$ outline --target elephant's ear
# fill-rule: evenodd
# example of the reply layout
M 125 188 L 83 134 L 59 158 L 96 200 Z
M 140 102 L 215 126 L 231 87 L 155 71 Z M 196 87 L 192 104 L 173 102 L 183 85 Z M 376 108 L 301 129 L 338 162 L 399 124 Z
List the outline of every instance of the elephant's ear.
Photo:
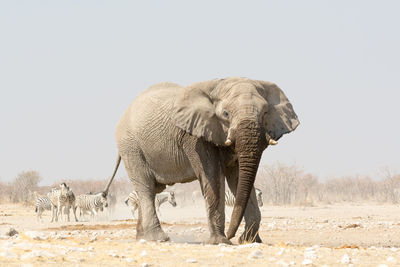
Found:
M 223 145 L 226 139 L 226 134 L 223 129 L 221 122 L 216 115 L 213 100 L 210 95 L 213 90 L 221 80 L 213 80 L 211 81 L 201 82 L 189 86 L 183 89 L 182 93 L 178 95 L 174 103 L 172 118 L 176 126 L 194 136 L 203 138 L 218 145 Z
M 269 134 L 274 140 L 278 140 L 282 135 L 294 131 L 299 124 L 300 123 L 296 114 L 294 111 L 293 107 L 286 96 L 280 88 L 276 84 L 264 81 L 257 81 L 262 85 L 257 87 L 260 92 L 269 104 L 269 108 L 266 114 L 263 119 L 264 126 Z

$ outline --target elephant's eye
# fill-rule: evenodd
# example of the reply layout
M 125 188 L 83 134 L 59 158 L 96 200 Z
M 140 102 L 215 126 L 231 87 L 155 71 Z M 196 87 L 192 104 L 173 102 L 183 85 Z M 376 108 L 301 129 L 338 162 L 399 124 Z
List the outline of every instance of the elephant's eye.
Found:
M 225 118 L 229 118 L 229 113 L 227 111 L 223 111 L 223 113 L 222 113 Z

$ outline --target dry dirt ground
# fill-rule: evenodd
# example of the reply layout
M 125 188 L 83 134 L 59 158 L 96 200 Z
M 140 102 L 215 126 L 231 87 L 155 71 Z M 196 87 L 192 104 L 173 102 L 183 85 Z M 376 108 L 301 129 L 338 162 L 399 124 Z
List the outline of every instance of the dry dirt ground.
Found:
M 44 223 L 37 222 L 33 207 L 8 204 L 0 205 L 0 266 L 194 266 L 350 266 L 400 266 L 400 207 L 395 205 L 354 204 L 330 205 L 314 207 L 278 207 L 266 206 L 262 207 L 262 225 L 259 233 L 265 244 L 228 245 L 208 245 L 201 243 L 208 237 L 208 233 L 203 202 L 196 205 L 180 206 L 173 208 L 167 204 L 161 207 L 163 228 L 171 236 L 171 241 L 162 243 L 135 240 L 135 228 L 136 220 L 132 218 L 126 206 L 119 205 L 116 212 L 109 218 L 104 214 L 99 216 L 95 221 L 85 222 L 67 222 L 49 223 L 50 215 L 48 211 L 43 216 Z M 12 226 L 18 233 L 9 238 L 6 234 Z M 227 221 L 232 210 L 227 207 Z

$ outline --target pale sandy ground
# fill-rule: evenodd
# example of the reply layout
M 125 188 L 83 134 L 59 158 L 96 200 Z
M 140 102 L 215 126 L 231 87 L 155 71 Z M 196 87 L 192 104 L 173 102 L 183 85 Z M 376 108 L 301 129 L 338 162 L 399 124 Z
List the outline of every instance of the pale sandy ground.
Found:
M 135 220 L 131 219 L 130 211 L 124 206 L 120 204 L 111 221 L 103 214 L 96 221 L 86 222 L 68 222 L 49 223 L 50 217 L 49 211 L 44 213 L 44 223 L 37 222 L 33 207 L 7 204 L 0 205 L 0 266 L 147 266 L 217 266 L 373 266 L 400 266 L 400 207 L 395 205 L 352 204 L 332 205 L 313 207 L 278 207 L 266 206 L 262 207 L 262 225 L 259 233 L 265 244 L 254 244 L 227 246 L 205 245 L 201 242 L 207 238 L 208 232 L 203 203 L 195 205 L 181 206 L 173 208 L 167 204 L 161 207 L 163 228 L 170 236 L 172 241 L 163 243 L 151 242 L 138 242 L 135 238 Z M 11 226 L 20 233 L 9 238 L 3 235 Z M 227 207 L 227 222 L 231 210 Z

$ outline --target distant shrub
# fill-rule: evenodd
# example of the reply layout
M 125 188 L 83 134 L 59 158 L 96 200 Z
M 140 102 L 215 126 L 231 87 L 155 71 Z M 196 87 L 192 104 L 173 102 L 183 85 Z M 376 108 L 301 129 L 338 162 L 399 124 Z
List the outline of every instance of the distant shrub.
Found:
M 31 171 L 24 171 L 18 174 L 16 178 L 12 182 L 10 185 L 10 195 L 9 197 L 11 202 L 17 203 L 18 202 L 22 202 L 27 204 L 33 201 L 33 192 L 37 190 L 38 184 L 42 179 L 38 171 L 29 170 Z

